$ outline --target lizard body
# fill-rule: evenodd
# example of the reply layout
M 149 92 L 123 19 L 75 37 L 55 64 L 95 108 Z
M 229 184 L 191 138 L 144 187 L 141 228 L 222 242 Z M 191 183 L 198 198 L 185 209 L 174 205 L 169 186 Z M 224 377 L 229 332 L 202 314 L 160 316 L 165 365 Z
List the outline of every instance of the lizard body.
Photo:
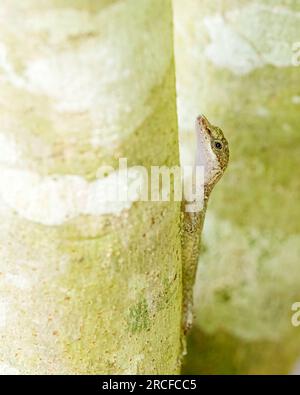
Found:
M 222 176 L 227 166 L 229 159 L 229 152 L 228 143 L 223 134 L 221 129 L 213 125 L 202 115 L 196 119 L 196 135 L 197 139 L 195 161 L 195 166 L 202 166 L 204 171 L 203 198 L 196 212 L 188 212 L 186 209 L 188 201 L 183 200 L 182 205 L 182 215 L 183 219 L 182 232 L 182 254 L 183 276 L 183 311 L 182 334 L 184 344 L 186 335 L 191 327 L 193 319 L 192 307 L 193 303 L 193 290 L 201 244 L 201 235 L 203 227 L 208 200 L 211 192 L 217 182 Z

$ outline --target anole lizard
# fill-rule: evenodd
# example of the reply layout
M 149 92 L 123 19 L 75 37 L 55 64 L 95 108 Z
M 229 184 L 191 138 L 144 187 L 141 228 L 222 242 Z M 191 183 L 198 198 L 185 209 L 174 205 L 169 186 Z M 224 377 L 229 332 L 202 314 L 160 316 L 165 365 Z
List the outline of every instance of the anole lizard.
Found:
M 182 206 L 183 219 L 182 232 L 182 250 L 183 284 L 183 313 L 182 330 L 183 344 L 185 344 L 185 337 L 191 327 L 193 319 L 192 307 L 193 303 L 193 290 L 201 242 L 201 236 L 208 200 L 211 192 L 214 187 L 223 174 L 228 164 L 229 158 L 229 152 L 228 143 L 223 134 L 221 129 L 213 125 L 202 115 L 196 119 L 196 136 L 197 140 L 196 149 L 195 166 L 202 166 L 204 170 L 203 200 L 196 203 L 201 205 L 196 212 L 187 212 L 186 207 L 191 203 L 183 199 Z

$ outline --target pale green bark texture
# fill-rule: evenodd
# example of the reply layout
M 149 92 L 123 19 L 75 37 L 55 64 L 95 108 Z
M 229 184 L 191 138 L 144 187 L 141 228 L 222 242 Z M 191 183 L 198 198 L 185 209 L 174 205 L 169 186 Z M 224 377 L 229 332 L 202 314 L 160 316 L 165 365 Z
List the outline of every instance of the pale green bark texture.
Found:
M 185 371 L 197 373 L 286 373 L 291 371 L 300 353 L 300 329 L 291 325 L 291 305 L 300 300 L 300 217 L 299 200 L 300 134 L 299 121 L 300 99 L 300 78 L 299 57 L 295 52 L 295 43 L 300 42 L 300 5 L 298 0 L 264 1 L 218 1 L 174 0 L 179 124 L 182 140 L 183 159 L 189 155 L 193 137 L 193 120 L 198 113 L 203 113 L 214 123 L 223 128 L 231 148 L 231 161 L 225 176 L 216 188 L 209 204 L 203 242 L 203 254 L 200 260 L 196 290 L 196 325 L 191 339 Z
M 97 171 L 100 165 L 111 165 L 117 172 L 119 157 L 128 158 L 128 167 L 136 165 L 178 165 L 178 153 L 171 2 L 156 0 L 92 1 L 86 0 L 2 0 L 0 10 L 0 318 L 0 369 L 2 373 L 38 374 L 155 373 L 178 373 L 179 367 L 181 305 L 182 296 L 179 227 L 180 203 L 143 202 L 103 204 L 97 193 L 108 193 L 113 172 L 109 169 L 107 176 L 97 179 Z

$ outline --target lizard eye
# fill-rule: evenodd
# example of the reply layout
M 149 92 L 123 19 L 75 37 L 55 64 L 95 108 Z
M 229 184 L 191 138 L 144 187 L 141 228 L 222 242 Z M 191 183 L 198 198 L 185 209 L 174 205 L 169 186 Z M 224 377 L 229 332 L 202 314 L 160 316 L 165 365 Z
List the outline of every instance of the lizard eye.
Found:
M 221 150 L 223 147 L 223 145 L 221 141 L 217 140 L 214 142 L 214 144 L 215 148 L 219 150 Z

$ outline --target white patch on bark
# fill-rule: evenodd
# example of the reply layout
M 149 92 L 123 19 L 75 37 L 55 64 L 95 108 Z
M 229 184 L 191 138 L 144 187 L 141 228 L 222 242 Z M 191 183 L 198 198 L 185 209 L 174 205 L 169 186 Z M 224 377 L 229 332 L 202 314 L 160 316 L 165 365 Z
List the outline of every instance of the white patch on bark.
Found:
M 0 375 L 18 375 L 20 374 L 19 370 L 11 366 L 4 363 L 0 363 Z
M 90 182 L 86 181 L 83 177 L 74 175 L 41 176 L 33 172 L 11 169 L 0 169 L 0 198 L 12 209 L 25 219 L 50 226 L 59 225 L 67 221 L 80 215 L 95 215 L 112 214 L 119 215 L 124 209 L 129 209 L 134 201 L 138 200 L 143 186 L 143 181 L 138 170 L 128 168 L 127 171 L 123 170 L 112 172 L 106 177 Z
M 9 302 L 4 301 L 0 301 L 0 329 L 5 327 L 7 322 L 8 303 Z
M 226 12 L 224 15 L 219 14 L 205 17 L 204 24 L 209 35 L 211 41 L 205 50 L 206 57 L 214 64 L 218 67 L 227 68 L 233 73 L 243 75 L 266 65 L 271 65 L 277 67 L 287 67 L 292 65 L 292 43 L 299 39 L 300 12 L 293 12 L 287 8 L 262 5 L 258 3 L 254 3 L 247 6 Z M 285 26 L 284 30 L 281 26 Z
M 26 90 L 26 83 L 22 77 L 18 76 L 8 58 L 6 47 L 3 43 L 0 42 L 0 69 L 2 73 L 1 73 L 0 77 L 11 83 L 14 86 L 18 88 L 25 88 Z
M 17 162 L 20 158 L 20 153 L 16 143 L 14 139 L 11 138 L 7 135 L 3 133 L 0 133 L 0 162 L 1 164 L 12 165 L 16 164 Z
M 17 288 L 24 290 L 29 289 L 31 284 L 31 282 L 25 277 L 21 275 L 17 274 L 14 274 L 8 273 L 6 274 L 5 275 L 5 281 L 9 283 Z

